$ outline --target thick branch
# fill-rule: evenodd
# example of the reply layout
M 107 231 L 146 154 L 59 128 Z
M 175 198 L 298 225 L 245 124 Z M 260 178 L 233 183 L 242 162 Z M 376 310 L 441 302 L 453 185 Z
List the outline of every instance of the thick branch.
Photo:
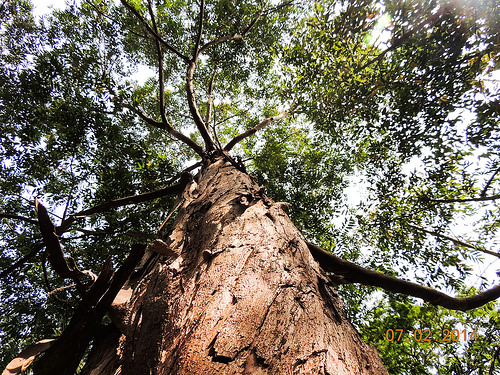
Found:
M 192 61 L 189 66 L 186 75 L 186 88 L 188 105 L 190 110 L 191 115 L 205 143 L 207 152 L 214 149 L 214 143 L 202 118 L 197 106 L 194 91 L 193 78 L 196 65 L 196 61 Z
M 138 11 L 133 5 L 129 3 L 125 0 L 121 0 L 122 4 L 132 12 L 136 16 L 151 35 L 164 46 L 187 63 L 189 63 L 189 58 L 181 53 L 175 48 L 168 43 L 151 27 L 147 21 Z
M 465 311 L 479 307 L 500 297 L 500 284 L 486 291 L 471 297 L 459 298 L 452 297 L 437 290 L 408 281 L 403 280 L 375 271 L 369 270 L 353 263 L 340 258 L 324 250 L 319 247 L 307 242 L 308 247 L 314 257 L 325 271 L 334 273 L 342 276 L 349 281 L 382 288 L 388 291 L 405 294 L 422 299 L 432 304 L 441 306 L 449 309 Z
M 115 208 L 133 204 L 136 204 L 173 194 L 177 194 L 183 191 L 188 181 L 182 179 L 179 183 L 165 188 L 146 193 L 120 198 L 105 202 L 72 215 L 66 220 L 61 225 L 56 231 L 59 235 L 65 232 L 69 227 L 77 218 L 82 217 L 91 216 L 95 214 L 105 212 Z
M 443 239 L 451 241 L 456 244 L 472 249 L 500 258 L 500 253 L 485 249 L 485 248 L 468 243 L 457 238 L 453 237 L 434 231 L 423 228 L 412 224 L 407 224 L 413 228 L 424 232 Z
M 270 117 L 264 120 L 260 123 L 254 127 L 240 134 L 232 139 L 224 148 L 225 152 L 231 150 L 237 143 L 246 138 L 254 134 L 258 131 L 264 128 L 274 121 L 277 121 L 288 115 L 292 111 L 289 109 L 276 116 Z
M 81 272 L 75 269 L 70 269 L 66 261 L 56 233 L 56 229 L 49 216 L 45 207 L 36 199 L 35 202 L 35 207 L 37 212 L 40 230 L 46 249 L 49 261 L 55 272 L 63 278 L 70 278 L 75 281 L 80 292 L 85 293 L 78 278 L 78 276 Z

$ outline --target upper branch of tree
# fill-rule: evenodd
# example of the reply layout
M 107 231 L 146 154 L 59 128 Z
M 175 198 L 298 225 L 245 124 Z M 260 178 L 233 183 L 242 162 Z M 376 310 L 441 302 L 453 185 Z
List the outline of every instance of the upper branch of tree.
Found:
M 157 51 L 158 67 L 159 84 L 160 96 L 160 115 L 163 123 L 167 129 L 172 127 L 170 123 L 166 117 L 165 100 L 164 78 L 163 61 L 163 54 L 160 42 L 157 38 L 155 41 Z M 148 8 L 153 25 L 153 28 L 156 33 L 158 33 L 158 27 L 157 29 L 156 19 L 153 11 L 152 4 L 151 0 L 148 0 Z
M 450 309 L 464 311 L 479 307 L 500 297 L 500 284 L 486 291 L 471 297 L 459 298 L 452 297 L 446 294 L 429 287 L 423 286 L 413 282 L 402 280 L 376 271 L 370 270 L 340 258 L 324 250 L 317 246 L 307 242 L 308 247 L 314 257 L 325 271 L 334 273 L 342 276 L 350 282 L 379 287 L 388 291 L 404 294 L 423 299 L 424 301 Z
M 206 126 L 209 127 L 210 122 L 211 120 L 211 116 L 213 101 L 213 86 L 215 78 L 217 71 L 215 67 L 209 83 L 208 92 L 207 109 L 205 121 Z
M 461 198 L 440 199 L 433 199 L 429 198 L 425 199 L 429 202 L 438 203 L 454 203 L 469 202 L 488 201 L 500 199 L 500 194 L 496 194 L 498 195 L 494 195 L 487 197 L 483 196 L 472 198 L 467 198 L 459 199 Z
M 251 30 L 261 17 L 264 13 L 264 9 L 262 8 L 258 13 L 257 15 L 250 23 L 241 33 L 223 36 L 213 40 L 205 44 L 199 49 L 199 53 L 201 53 L 212 46 L 218 44 L 233 40 L 241 39 Z
M 195 48 L 193 54 L 193 59 L 190 61 L 186 76 L 186 90 L 188 103 L 191 115 L 205 143 L 207 151 L 215 150 L 215 144 L 208 130 L 209 126 L 207 122 L 204 122 L 198 109 L 194 92 L 193 78 L 197 60 L 200 54 L 208 48 L 213 45 L 237 39 L 242 39 L 252 28 L 263 14 L 263 7 L 259 12 L 255 18 L 250 23 L 240 34 L 229 35 L 220 37 L 211 41 L 200 47 L 203 27 L 204 7 L 204 0 L 202 0 L 200 7 L 200 16 L 197 37 L 195 43 Z
M 128 104 L 124 104 L 125 107 L 129 109 L 136 114 L 144 121 L 148 124 L 160 129 L 167 130 L 168 130 L 164 123 L 163 122 L 159 122 L 151 118 L 146 115 L 141 111 L 133 106 Z
M 138 11 L 133 5 L 129 3 L 125 0 L 121 0 L 122 4 L 134 14 L 140 21 L 150 34 L 164 46 L 187 63 L 189 63 L 189 58 L 181 53 L 174 47 L 168 43 L 161 37 L 157 31 L 152 28 L 147 21 Z
M 201 41 L 203 29 L 204 11 L 205 2 L 206 1 L 202 0 L 200 2 L 200 9 L 199 20 L 197 37 L 195 43 L 192 60 L 195 61 L 197 60 L 199 52 L 199 49 Z
M 443 239 L 451 241 L 456 244 L 472 249 L 500 258 L 500 253 L 485 249 L 485 248 L 468 243 L 457 238 L 453 237 L 434 231 L 423 228 L 415 225 L 409 224 L 409 226 L 413 228 L 424 232 Z
M 193 60 L 189 65 L 186 75 L 186 89 L 188 105 L 190 110 L 191 115 L 205 143 L 207 152 L 215 149 L 214 143 L 202 118 L 197 106 L 194 91 L 193 77 L 196 66 L 196 60 Z
M 237 143 L 246 138 L 254 134 L 258 131 L 264 128 L 274 121 L 277 121 L 288 115 L 292 111 L 289 109 L 276 116 L 269 117 L 254 127 L 238 135 L 231 140 L 224 148 L 225 152 L 231 150 Z

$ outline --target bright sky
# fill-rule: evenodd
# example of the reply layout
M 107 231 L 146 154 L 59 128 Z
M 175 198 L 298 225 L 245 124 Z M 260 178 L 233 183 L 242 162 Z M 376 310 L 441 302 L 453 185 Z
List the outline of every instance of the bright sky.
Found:
M 32 0 L 32 2 L 34 6 L 34 10 L 33 12 L 35 16 L 41 16 L 41 15 L 49 13 L 50 9 L 48 8 L 51 7 L 61 9 L 65 7 L 65 0 Z

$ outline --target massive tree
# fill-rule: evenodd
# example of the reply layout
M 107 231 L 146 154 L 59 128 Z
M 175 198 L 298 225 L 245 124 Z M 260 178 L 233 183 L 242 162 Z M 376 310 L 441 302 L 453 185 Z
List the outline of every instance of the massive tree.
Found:
M 496 300 L 500 295 L 500 284 L 489 264 L 500 257 L 495 247 L 499 224 L 500 96 L 497 71 L 500 46 L 500 8 L 495 1 L 238 1 L 120 1 L 85 0 L 35 20 L 29 1 L 7 0 L 0 4 L 1 65 L 0 108 L 1 195 L 0 332 L 5 373 L 19 373 L 33 362 L 34 374 L 163 374 L 264 373 L 381 374 L 470 373 L 497 373 L 500 360 L 500 325 Z

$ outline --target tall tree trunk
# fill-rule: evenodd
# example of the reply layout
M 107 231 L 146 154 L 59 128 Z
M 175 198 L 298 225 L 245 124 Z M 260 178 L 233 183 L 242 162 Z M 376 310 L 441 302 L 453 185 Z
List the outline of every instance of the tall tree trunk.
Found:
M 180 256 L 160 260 L 152 271 L 135 290 L 130 303 L 128 318 L 117 347 L 108 346 L 94 351 L 98 356 L 90 355 L 86 374 L 118 374 L 127 375 L 162 374 L 387 374 L 375 349 L 365 343 L 343 314 L 341 300 L 328 284 L 327 278 L 312 257 L 302 236 L 283 211 L 281 205 L 266 198 L 248 175 L 220 158 L 203 168 L 197 182 L 189 185 L 169 239 L 169 247 Z

